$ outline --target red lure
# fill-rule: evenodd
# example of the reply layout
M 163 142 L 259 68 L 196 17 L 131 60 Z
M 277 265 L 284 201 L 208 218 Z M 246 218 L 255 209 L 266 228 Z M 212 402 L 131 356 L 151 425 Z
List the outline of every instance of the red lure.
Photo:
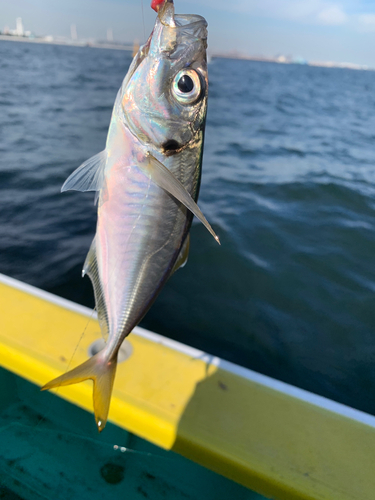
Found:
M 158 11 L 162 5 L 165 1 L 166 0 L 152 0 L 151 3 L 151 7 L 154 11 L 158 12 Z

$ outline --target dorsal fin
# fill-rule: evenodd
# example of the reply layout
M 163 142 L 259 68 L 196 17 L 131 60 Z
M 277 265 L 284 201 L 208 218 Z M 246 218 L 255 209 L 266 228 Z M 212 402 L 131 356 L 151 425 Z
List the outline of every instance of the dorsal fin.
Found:
M 109 329 L 108 322 L 108 318 L 106 306 L 104 299 L 104 295 L 100 281 L 97 262 L 96 253 L 96 244 L 95 237 L 91 245 L 85 261 L 82 273 L 82 277 L 86 274 L 89 276 L 93 286 L 95 298 L 96 308 L 98 316 L 98 320 L 100 325 L 102 334 L 105 340 L 107 340 Z
M 107 160 L 107 151 L 104 150 L 87 160 L 68 177 L 61 189 L 62 192 L 70 190 L 83 191 L 97 191 L 102 188 L 104 181 L 105 168 Z

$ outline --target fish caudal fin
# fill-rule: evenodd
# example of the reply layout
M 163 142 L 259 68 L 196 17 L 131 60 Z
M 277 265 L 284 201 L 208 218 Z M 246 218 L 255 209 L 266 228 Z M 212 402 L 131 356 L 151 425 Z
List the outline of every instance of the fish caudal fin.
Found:
M 109 361 L 104 359 L 101 351 L 95 355 L 77 367 L 52 380 L 43 386 L 40 390 L 46 390 L 57 387 L 78 383 L 89 379 L 93 379 L 93 398 L 95 419 L 100 433 L 106 425 L 108 415 L 113 385 L 116 371 L 117 361 L 117 356 Z

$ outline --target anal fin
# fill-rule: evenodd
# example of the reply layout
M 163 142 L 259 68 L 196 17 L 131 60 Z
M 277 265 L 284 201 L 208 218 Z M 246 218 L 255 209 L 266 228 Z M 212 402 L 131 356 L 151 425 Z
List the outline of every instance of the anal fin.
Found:
M 98 320 L 101 328 L 102 335 L 105 340 L 107 339 L 109 330 L 107 310 L 104 298 L 104 293 L 100 281 L 99 273 L 96 255 L 96 238 L 94 238 L 88 253 L 83 267 L 82 276 L 87 275 L 89 276 L 93 286 L 95 298 L 96 308 L 98 316 Z
M 184 267 L 188 259 L 189 250 L 190 244 L 190 234 L 188 234 L 182 246 L 181 250 L 179 254 L 172 270 L 172 274 L 176 271 L 181 267 Z

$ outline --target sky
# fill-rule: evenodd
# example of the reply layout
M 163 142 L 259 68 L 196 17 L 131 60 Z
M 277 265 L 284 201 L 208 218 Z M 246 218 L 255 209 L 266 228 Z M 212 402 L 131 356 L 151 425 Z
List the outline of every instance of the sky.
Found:
M 375 0 L 345 0 L 341 2 L 317 0 L 175 0 L 176 12 L 200 14 L 206 18 L 209 24 L 209 49 L 212 53 L 237 51 L 245 55 L 272 57 L 282 54 L 287 56 L 300 57 L 313 61 L 348 62 L 367 65 L 375 68 Z M 79 38 L 105 39 L 108 28 L 112 29 L 115 40 L 132 42 L 136 39 L 143 41 L 151 31 L 156 14 L 150 9 L 150 0 L 0 0 L 0 29 L 6 27 L 15 28 L 15 17 L 21 17 L 25 28 L 39 35 L 70 36 L 70 26 L 75 23 Z

